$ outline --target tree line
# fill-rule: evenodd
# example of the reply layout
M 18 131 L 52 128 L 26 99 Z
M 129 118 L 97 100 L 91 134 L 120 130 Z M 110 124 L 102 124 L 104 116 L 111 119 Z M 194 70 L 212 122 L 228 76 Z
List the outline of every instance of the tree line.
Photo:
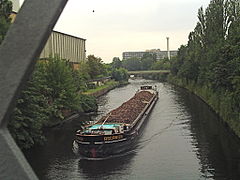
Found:
M 88 85 L 88 81 L 93 79 L 112 75 L 116 73 L 119 69 L 113 69 L 102 63 L 101 58 L 99 58 L 89 54 L 86 61 L 81 62 L 78 70 L 73 69 L 70 62 L 60 58 L 56 55 L 45 60 L 38 60 L 34 70 L 20 96 L 17 100 L 17 104 L 9 123 L 8 127 L 13 137 L 21 148 L 29 148 L 35 144 L 43 144 L 45 139 L 43 132 L 44 127 L 50 127 L 60 122 L 73 113 L 83 113 L 96 111 L 97 109 L 96 99 L 92 96 L 82 94 L 86 91 L 95 87 Z M 124 78 L 114 75 L 115 79 L 119 81 L 123 80 L 127 80 L 128 76 L 126 71 L 124 71 Z
M 88 81 L 97 78 L 114 75 L 115 80 L 120 81 L 127 80 L 128 76 L 125 69 L 123 74 L 124 78 L 120 75 L 115 75 L 119 70 L 114 68 L 108 67 L 109 65 L 102 64 L 101 58 L 96 57 L 93 55 L 88 55 L 86 62 L 81 62 L 79 70 L 74 70 L 69 61 L 62 59 L 57 56 L 48 58 L 47 60 L 42 60 L 38 61 L 33 72 L 21 94 L 17 100 L 17 104 L 9 123 L 8 127 L 13 137 L 21 148 L 29 148 L 35 144 L 43 144 L 45 139 L 43 132 L 44 127 L 50 127 L 60 122 L 73 113 L 83 113 L 96 111 L 97 109 L 96 99 L 92 96 L 90 96 L 82 93 L 94 87 L 88 85 Z
M 119 68 L 121 67 L 126 69 L 130 71 L 149 70 L 166 70 L 170 69 L 170 61 L 166 58 L 159 60 L 157 60 L 156 55 L 157 54 L 146 52 L 141 58 L 137 57 L 133 57 L 126 59 L 122 60 L 122 61 L 118 58 L 113 58 L 113 62 L 112 63 L 114 67 L 118 67 Z
M 179 49 L 177 58 L 171 62 L 171 71 L 173 78 L 177 81 L 195 91 L 207 101 L 221 116 L 234 131 L 240 137 L 240 125 L 239 121 L 240 115 L 239 111 L 240 107 L 240 4 L 239 0 L 211 0 L 209 5 L 205 10 L 201 7 L 198 11 L 198 21 L 193 31 L 189 33 L 187 45 L 182 45 Z

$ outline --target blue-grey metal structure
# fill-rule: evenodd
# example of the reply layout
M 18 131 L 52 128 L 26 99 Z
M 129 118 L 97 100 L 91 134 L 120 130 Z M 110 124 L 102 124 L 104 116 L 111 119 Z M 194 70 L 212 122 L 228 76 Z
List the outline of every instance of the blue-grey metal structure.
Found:
M 15 106 L 15 102 L 23 86 L 31 74 L 37 59 L 39 56 L 56 22 L 67 2 L 67 0 L 26 0 L 18 14 L 16 20 L 9 30 L 5 39 L 0 48 L 0 178 L 5 180 L 10 179 L 37 179 L 37 177 L 34 173 L 21 152 L 12 138 L 7 128 L 9 118 Z

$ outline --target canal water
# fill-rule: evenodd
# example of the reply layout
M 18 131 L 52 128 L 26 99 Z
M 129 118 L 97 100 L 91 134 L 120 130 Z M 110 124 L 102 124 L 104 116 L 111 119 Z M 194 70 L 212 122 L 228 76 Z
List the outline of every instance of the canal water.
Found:
M 53 129 L 49 130 L 47 136 L 48 140 L 45 146 L 36 147 L 24 153 L 29 162 L 40 179 L 94 179 L 113 180 L 124 179 L 143 180 L 147 179 L 176 180 L 200 180 L 204 179 L 211 180 L 235 180 L 240 179 L 240 144 L 238 139 L 234 136 L 223 126 L 218 117 L 207 105 L 194 95 L 182 89 L 175 87 L 170 84 L 147 80 L 131 80 L 131 84 L 111 91 L 107 94 L 99 98 L 99 115 L 94 117 L 82 116 Z M 157 85 L 159 92 L 159 99 L 156 105 L 148 119 L 143 133 L 138 142 L 137 148 L 130 152 L 113 158 L 95 161 L 80 158 L 74 155 L 71 150 L 75 132 L 80 125 L 82 120 L 96 119 L 117 107 L 133 96 L 137 89 L 144 84 Z

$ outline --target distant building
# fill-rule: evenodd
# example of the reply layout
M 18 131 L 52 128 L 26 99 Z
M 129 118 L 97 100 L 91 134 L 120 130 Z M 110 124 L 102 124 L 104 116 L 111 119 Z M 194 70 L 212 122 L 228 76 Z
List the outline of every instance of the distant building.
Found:
M 149 52 L 140 51 L 137 51 L 133 52 L 123 52 L 123 60 L 125 60 L 133 57 L 142 58 L 144 54 L 149 53 Z
M 164 58 L 168 58 L 168 53 L 168 51 L 163 51 L 162 51 L 159 49 L 153 49 L 149 50 L 146 50 L 146 52 L 151 52 L 156 54 L 157 60 L 164 59 Z M 170 57 L 178 56 L 177 55 L 178 50 L 177 52 L 177 50 L 173 50 L 171 51 L 170 52 L 169 50 L 170 53 Z
M 159 49 L 153 49 L 151 50 L 141 51 L 137 51 L 133 52 L 135 51 L 129 52 L 123 52 L 123 60 L 125 60 L 133 57 L 142 58 L 144 54 L 148 53 L 151 54 L 156 54 L 156 59 L 158 60 L 163 59 L 168 57 L 168 52 L 166 51 L 162 51 Z M 177 52 L 179 51 L 174 50 L 172 51 L 170 51 L 170 57 L 172 57 L 177 56 Z

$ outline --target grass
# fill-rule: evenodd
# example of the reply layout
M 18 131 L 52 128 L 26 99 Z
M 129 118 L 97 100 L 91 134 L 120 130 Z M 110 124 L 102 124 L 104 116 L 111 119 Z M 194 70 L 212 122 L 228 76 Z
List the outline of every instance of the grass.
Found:
M 92 94 L 102 90 L 110 87 L 114 87 L 120 84 L 119 83 L 119 82 L 112 80 L 110 81 L 109 81 L 105 84 L 101 86 L 98 86 L 98 87 L 94 89 L 90 89 L 85 92 L 82 93 L 84 94 L 91 95 Z

